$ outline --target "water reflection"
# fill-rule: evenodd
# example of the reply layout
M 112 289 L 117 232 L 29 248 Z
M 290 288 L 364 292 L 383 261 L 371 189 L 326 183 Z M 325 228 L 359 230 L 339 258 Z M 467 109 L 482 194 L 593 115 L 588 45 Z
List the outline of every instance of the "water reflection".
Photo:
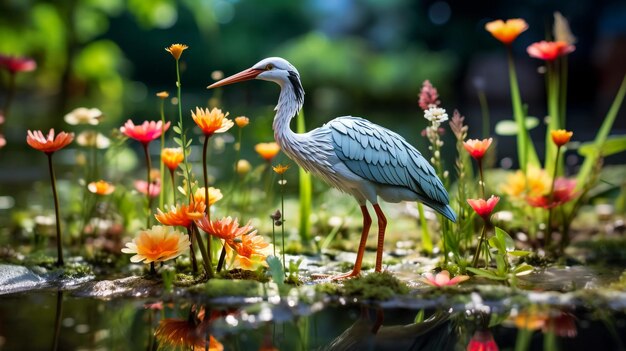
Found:
M 601 306 L 593 308 L 580 306 L 571 307 L 540 305 L 504 307 L 495 305 L 489 312 L 454 305 L 439 309 L 428 309 L 366 305 L 327 305 L 322 308 L 312 309 L 303 305 L 291 310 L 286 305 L 265 302 L 249 304 L 212 304 L 195 302 L 187 297 L 164 302 L 140 299 L 118 299 L 109 301 L 74 297 L 71 292 L 44 292 L 3 296 L 0 300 L 0 350 L 286 350 L 507 350 L 573 350 L 590 348 L 612 350 L 624 349 L 626 334 L 626 316 L 623 311 L 612 311 Z M 269 321 L 264 317 L 269 309 L 273 318 Z

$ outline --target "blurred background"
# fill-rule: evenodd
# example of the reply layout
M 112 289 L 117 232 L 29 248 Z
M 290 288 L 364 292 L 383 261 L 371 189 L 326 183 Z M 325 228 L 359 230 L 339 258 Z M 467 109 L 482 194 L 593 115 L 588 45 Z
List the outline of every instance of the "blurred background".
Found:
M 174 59 L 163 49 L 173 43 L 184 43 L 191 47 L 182 55 L 183 111 L 216 102 L 233 116 L 248 115 L 253 122 L 246 133 L 248 148 L 243 150 L 244 158 L 255 142 L 272 140 L 271 121 L 279 87 L 256 81 L 214 91 L 206 91 L 218 70 L 229 76 L 269 56 L 282 56 L 298 67 L 307 93 L 305 107 L 308 129 L 341 115 L 359 115 L 401 133 L 407 140 L 426 151 L 426 142 L 419 132 L 426 126 L 416 99 L 423 80 L 429 79 L 439 90 L 443 104 L 450 114 L 457 107 L 470 125 L 469 138 L 482 137 L 478 92 L 485 92 L 490 111 L 492 131 L 496 121 L 511 118 L 506 58 L 502 45 L 483 29 L 490 20 L 522 17 L 531 27 L 517 39 L 513 47 L 524 102 L 528 103 L 529 115 L 541 118 L 546 114 L 544 80 L 539 68 L 543 63 L 526 55 L 526 46 L 551 34 L 554 11 L 560 11 L 570 22 L 573 34 L 577 37 L 576 51 L 569 56 L 568 128 L 574 130 L 576 140 L 589 140 L 594 136 L 626 71 L 626 1 L 533 1 L 515 2 L 488 1 L 336 0 L 330 1 L 254 0 L 65 0 L 59 1 L 3 0 L 0 4 L 0 54 L 33 57 L 37 63 L 36 71 L 17 74 L 17 92 L 3 129 L 8 144 L 0 150 L 0 187 L 5 191 L 12 183 L 47 177 L 39 165 L 33 165 L 25 143 L 26 129 L 71 129 L 62 117 L 76 107 L 98 107 L 106 116 L 98 128 L 105 133 L 116 129 L 128 118 L 138 121 L 159 119 L 159 102 L 154 93 L 165 90 L 175 95 Z M 498 159 L 515 156 L 513 137 L 499 139 Z M 0 104 L 6 100 L 9 74 L 3 70 L 1 77 Z M 175 117 L 176 101 L 167 100 L 166 109 L 167 120 Z M 626 112 L 622 111 L 613 130 L 626 130 Z M 541 151 L 544 128 L 536 128 L 532 133 Z M 504 166 L 515 166 L 515 159 L 508 159 Z

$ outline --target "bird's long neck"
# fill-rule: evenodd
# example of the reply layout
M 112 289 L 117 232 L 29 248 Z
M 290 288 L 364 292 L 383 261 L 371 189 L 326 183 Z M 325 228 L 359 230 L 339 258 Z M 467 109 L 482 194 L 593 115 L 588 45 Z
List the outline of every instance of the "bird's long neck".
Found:
M 273 123 L 274 137 L 278 144 L 289 154 L 290 145 L 295 142 L 296 134 L 290 128 L 290 121 L 297 115 L 303 104 L 304 100 L 304 92 L 297 73 L 293 72 L 289 72 L 288 79 L 279 83 L 281 90 L 278 102 L 276 108 L 276 114 Z

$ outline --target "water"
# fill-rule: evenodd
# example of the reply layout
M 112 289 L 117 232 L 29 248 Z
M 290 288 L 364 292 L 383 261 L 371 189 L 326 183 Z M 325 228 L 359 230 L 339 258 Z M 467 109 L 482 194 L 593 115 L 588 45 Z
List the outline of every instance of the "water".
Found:
M 196 350 L 205 350 L 206 340 L 212 340 L 213 350 L 465 350 L 472 339 L 488 344 L 491 337 L 501 350 L 518 348 L 536 350 L 621 350 L 626 344 L 626 309 L 609 310 L 604 303 L 550 306 L 546 304 L 521 306 L 502 303 L 488 306 L 478 300 L 468 304 L 446 304 L 446 300 L 439 300 L 436 306 L 422 309 L 419 303 L 408 304 L 396 301 L 375 305 L 354 304 L 346 301 L 318 302 L 311 304 L 293 303 L 288 299 L 269 301 L 260 299 L 223 301 L 219 303 L 210 303 L 194 297 L 179 297 L 167 303 L 151 299 L 100 299 L 77 297 L 70 291 L 43 290 L 34 292 L 5 295 L 0 298 L 0 350 L 164 350 L 191 349 L 189 345 L 196 345 Z

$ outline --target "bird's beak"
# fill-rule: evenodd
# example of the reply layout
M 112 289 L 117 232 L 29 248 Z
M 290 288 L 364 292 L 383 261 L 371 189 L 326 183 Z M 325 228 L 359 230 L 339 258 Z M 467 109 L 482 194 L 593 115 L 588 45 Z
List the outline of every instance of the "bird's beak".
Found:
M 211 89 L 243 81 L 250 80 L 256 78 L 259 74 L 263 72 L 263 70 L 259 69 L 250 68 L 243 71 L 223 79 L 219 81 L 208 86 L 207 89 Z

